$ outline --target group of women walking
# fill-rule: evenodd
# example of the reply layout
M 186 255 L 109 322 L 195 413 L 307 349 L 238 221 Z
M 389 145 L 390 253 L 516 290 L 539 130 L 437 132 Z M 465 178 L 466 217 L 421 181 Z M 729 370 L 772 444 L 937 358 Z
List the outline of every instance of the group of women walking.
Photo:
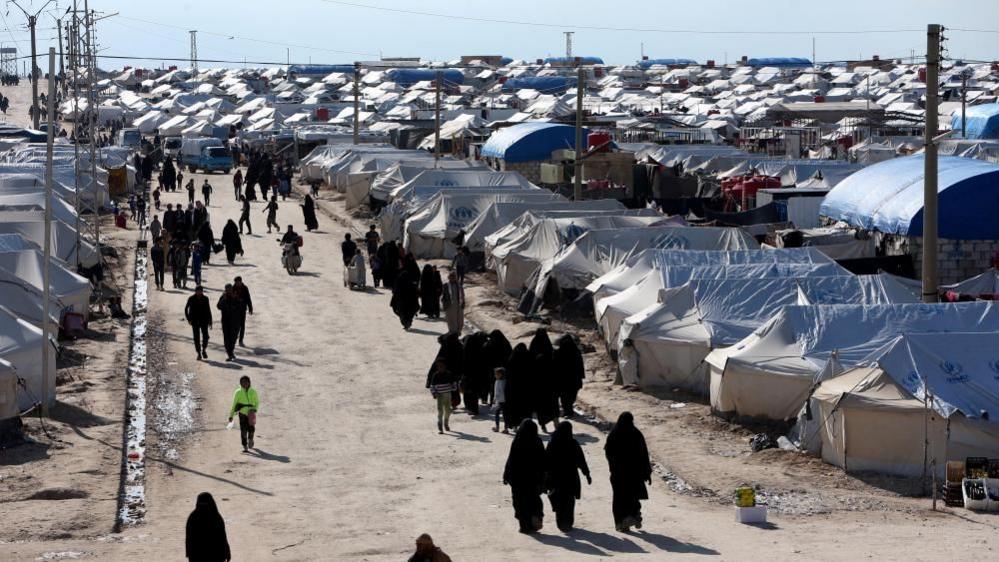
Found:
M 559 529 L 567 533 L 574 525 L 575 502 L 581 497 L 581 474 L 591 483 L 590 471 L 581 447 L 573 436 L 571 423 L 558 418 L 572 418 L 575 399 L 585 376 L 582 353 L 575 339 L 570 334 L 562 335 L 553 346 L 547 331 L 542 328 L 535 331 L 529 344 L 520 343 L 513 347 L 502 331 L 472 333 L 463 338 L 454 333 L 439 337 L 440 347 L 425 383 L 437 400 L 438 432 L 450 431 L 450 410 L 462 403 L 470 415 L 478 414 L 483 404 L 491 404 L 496 414 L 496 430 L 502 417 L 505 432 L 516 427 L 502 481 L 511 487 L 514 511 L 521 533 L 534 533 L 542 528 L 543 514 L 542 494 L 547 494 Z M 607 439 L 605 449 L 613 492 L 613 512 L 616 529 L 625 531 L 642 525 L 640 500 L 648 498 L 645 484 L 651 482 L 652 469 L 643 435 L 635 426 L 632 414 L 623 413 Z M 539 434 L 539 426 L 547 434 L 549 422 L 554 428 L 546 449 Z
M 543 528 L 543 509 L 542 494 L 547 494 L 552 509 L 555 514 L 557 527 L 564 532 L 569 532 L 574 524 L 575 501 L 581 498 L 581 481 L 578 473 L 585 475 L 588 485 L 593 482 L 582 448 L 573 436 L 571 423 L 567 421 L 559 423 L 545 449 L 533 419 L 525 419 L 521 423 L 510 449 L 503 476 L 503 482 L 511 487 L 514 514 L 522 533 L 535 533 Z M 651 482 L 652 469 L 644 437 L 634 425 L 632 413 L 624 412 L 608 437 L 604 448 L 610 471 L 610 480 L 613 494 L 612 509 L 616 529 L 623 532 L 642 527 L 641 507 L 640 500 L 648 499 L 646 484 Z

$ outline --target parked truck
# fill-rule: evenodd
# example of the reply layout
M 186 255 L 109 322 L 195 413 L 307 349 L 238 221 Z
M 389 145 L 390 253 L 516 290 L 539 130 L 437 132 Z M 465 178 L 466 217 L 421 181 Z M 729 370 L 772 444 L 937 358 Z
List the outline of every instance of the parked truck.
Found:
M 199 170 L 206 172 L 219 171 L 228 174 L 233 167 L 233 159 L 230 151 L 220 139 L 208 137 L 193 137 L 184 139 L 180 150 L 181 156 L 181 164 L 193 173 Z

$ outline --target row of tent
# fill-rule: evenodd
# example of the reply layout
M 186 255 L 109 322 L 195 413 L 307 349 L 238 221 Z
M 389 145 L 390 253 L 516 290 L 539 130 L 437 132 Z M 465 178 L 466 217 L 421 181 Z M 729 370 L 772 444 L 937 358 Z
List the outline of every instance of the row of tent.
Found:
M 919 284 L 886 274 L 854 276 L 813 247 L 777 250 L 706 251 L 646 250 L 588 285 L 595 317 L 610 350 L 616 354 L 623 383 L 646 389 L 680 389 L 709 396 L 712 411 L 725 417 L 772 421 L 797 420 L 794 433 L 800 446 L 848 470 L 870 470 L 910 476 L 923 473 L 924 422 L 930 421 L 932 446 L 941 471 L 946 459 L 999 455 L 999 426 L 989 421 L 989 412 L 999 409 L 999 361 L 990 355 L 999 343 L 999 312 L 990 301 L 929 305 L 920 303 Z M 967 294 L 991 294 L 998 289 L 995 271 L 947 288 Z
M 98 248 L 87 236 L 81 216 L 105 208 L 110 200 L 107 168 L 127 168 L 128 155 L 119 149 L 103 149 L 96 177 L 91 177 L 91 165 L 85 153 L 80 153 L 79 177 L 73 148 L 60 139 L 54 150 L 51 234 L 50 281 L 50 300 L 47 308 L 44 303 L 45 237 L 45 146 L 24 142 L 11 146 L 0 157 L 0 420 L 18 416 L 36 406 L 44 395 L 54 404 L 55 394 L 57 342 L 55 338 L 43 344 L 42 322 L 45 316 L 56 330 L 87 323 L 92 287 L 90 279 L 80 273 L 100 274 Z M 47 378 L 43 372 L 42 352 L 49 355 Z M 135 170 L 129 170 L 133 183 Z M 48 389 L 42 388 L 47 379 Z

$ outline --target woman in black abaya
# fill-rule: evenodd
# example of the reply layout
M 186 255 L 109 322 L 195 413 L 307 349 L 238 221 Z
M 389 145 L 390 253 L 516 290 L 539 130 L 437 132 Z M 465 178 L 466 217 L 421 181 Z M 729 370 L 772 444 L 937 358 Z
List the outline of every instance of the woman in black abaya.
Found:
M 552 370 L 553 348 L 546 329 L 539 328 L 532 339 L 529 348 L 532 361 L 531 380 L 532 406 L 542 430 L 548 433 L 547 424 L 558 421 L 558 406 L 556 392 L 556 380 Z
M 224 521 L 211 494 L 204 492 L 198 495 L 195 508 L 189 516 L 186 525 L 185 550 L 187 559 L 193 562 L 228 562 L 231 558 L 230 548 L 228 543 Z
M 531 417 L 532 411 L 531 395 L 532 391 L 531 376 L 532 363 L 530 353 L 526 345 L 521 343 L 516 346 L 511 353 L 507 366 L 505 393 L 506 397 L 505 408 L 506 424 L 512 427 L 518 427 L 523 419 Z
M 423 268 L 420 280 L 420 311 L 429 318 L 437 320 L 440 316 L 440 298 L 443 287 L 439 272 L 428 263 Z
M 394 284 L 390 306 L 399 318 L 404 328 L 408 330 L 411 327 L 413 319 L 419 309 L 418 286 L 419 278 L 411 276 L 409 272 L 403 270 L 399 275 L 394 277 Z
M 305 226 L 307 231 L 310 231 L 318 229 L 318 223 L 315 210 L 315 203 L 311 195 L 307 194 L 304 199 L 304 203 L 302 205 Z
M 466 411 L 470 414 L 475 415 L 479 414 L 479 404 L 481 396 L 485 393 L 485 387 L 491 384 L 494 376 L 487 357 L 485 353 L 485 349 L 488 342 L 488 335 L 483 332 L 475 332 L 466 338 L 464 345 L 464 359 L 463 398 Z
M 562 416 L 570 419 L 573 415 L 574 404 L 578 392 L 581 388 L 585 375 L 584 361 L 581 352 L 574 339 L 571 335 L 566 334 L 559 338 L 557 347 L 553 357 L 553 374 L 555 378 L 557 396 L 561 404 Z
M 573 436 L 571 423 L 563 420 L 556 428 L 546 449 L 546 487 L 552 508 L 556 515 L 557 527 L 564 532 L 568 532 L 573 528 L 575 501 L 581 497 L 581 483 L 578 472 L 585 474 L 588 484 L 593 484 L 582 448 Z
M 503 476 L 503 482 L 511 487 L 513 505 L 520 532 L 530 534 L 541 530 L 543 521 L 543 508 L 541 496 L 545 472 L 545 451 L 537 432 L 537 425 L 530 419 L 522 421 L 511 445 Z
M 626 532 L 633 526 L 640 529 L 642 525 L 641 508 L 640 500 L 648 499 L 646 483 L 651 484 L 652 469 L 644 436 L 634 425 L 633 415 L 629 412 L 623 412 L 608 437 L 605 446 L 605 454 L 608 461 L 613 495 L 612 506 L 615 525 L 618 531 Z

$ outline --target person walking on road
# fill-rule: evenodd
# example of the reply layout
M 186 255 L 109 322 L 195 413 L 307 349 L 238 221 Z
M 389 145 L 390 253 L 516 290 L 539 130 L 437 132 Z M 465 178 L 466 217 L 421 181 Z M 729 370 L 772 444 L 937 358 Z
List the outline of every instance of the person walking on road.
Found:
M 376 229 L 376 225 L 370 225 L 369 231 L 365 235 L 366 250 L 369 256 L 373 256 L 377 253 L 380 243 L 380 236 Z
M 448 329 L 448 333 L 453 333 L 460 334 L 464 325 L 464 319 L 465 297 L 464 290 L 457 277 L 455 272 L 448 273 L 448 282 L 444 285 L 442 293 L 442 303 Z
M 244 224 L 246 225 L 247 233 L 252 236 L 252 228 L 250 222 L 250 205 L 249 200 L 241 196 L 240 201 L 242 202 L 241 213 L 239 220 L 239 233 L 242 234 Z
M 233 285 L 234 292 L 240 303 L 240 311 L 238 337 L 239 346 L 245 347 L 244 340 L 246 317 L 247 312 L 253 316 L 253 308 L 251 296 L 248 287 L 244 284 L 241 276 L 236 276 Z
M 439 319 L 441 310 L 441 296 L 443 289 L 439 273 L 434 267 L 429 264 L 425 264 L 421 274 L 420 287 L 420 311 L 430 319 Z
M 205 250 L 199 242 L 195 242 L 192 246 L 191 257 L 191 270 L 196 286 L 201 285 L 203 257 L 205 253 Z
M 154 241 L 149 253 L 151 262 L 153 266 L 155 287 L 159 290 L 163 291 L 164 279 L 164 272 L 166 259 L 162 245 L 162 239 L 155 236 Z
M 254 437 L 257 413 L 259 408 L 259 396 L 256 389 L 252 388 L 250 377 L 243 375 L 239 381 L 240 386 L 234 393 L 232 405 L 230 409 L 228 421 L 232 422 L 233 416 L 238 414 L 241 441 L 243 448 L 243 452 L 248 452 L 249 449 L 254 448 Z
M 438 547 L 434 544 L 433 540 L 429 534 L 423 533 L 416 540 L 416 550 L 412 556 L 408 559 L 408 562 L 451 562 L 451 558 Z
M 140 195 L 136 201 L 136 210 L 138 227 L 141 228 L 145 227 L 146 223 L 146 209 L 147 203 L 144 195 Z
M 446 431 L 450 431 L 449 422 L 452 411 L 452 396 L 458 389 L 458 382 L 457 375 L 450 370 L 444 358 L 439 358 L 434 362 L 434 367 L 427 380 L 426 386 L 431 392 L 436 401 L 437 407 L 437 423 L 438 433 L 442 434 Z
M 232 558 L 224 521 L 211 494 L 203 492 L 198 495 L 195 508 L 189 516 L 186 523 L 185 544 L 185 557 L 192 562 L 229 562 Z
M 646 484 L 651 484 L 652 469 L 644 436 L 635 426 L 633 416 L 630 412 L 623 412 L 607 438 L 605 446 L 605 453 L 608 463 L 613 494 L 612 507 L 616 530 L 624 532 L 628 532 L 632 526 L 641 529 L 642 523 L 640 500 L 648 499 Z
M 530 419 L 525 419 L 520 425 L 513 440 L 503 474 L 503 483 L 510 486 L 515 517 L 519 523 L 519 532 L 527 534 L 537 533 L 543 526 L 543 506 L 541 498 L 545 475 L 545 449 L 538 435 L 537 425 Z
M 225 248 L 227 260 L 230 265 L 233 265 L 236 255 L 243 255 L 243 249 L 241 244 L 240 233 L 235 223 L 230 218 L 224 228 L 221 241 Z
M 209 339 L 209 330 L 213 324 L 210 303 L 201 286 L 197 286 L 194 293 L 188 300 L 185 309 L 185 318 L 191 326 L 196 350 L 199 359 L 207 359 L 207 347 Z
M 213 188 L 206 178 L 201 188 L 202 196 L 203 194 L 204 205 L 206 208 L 210 206 L 210 197 L 213 192 Z
M 505 413 L 505 390 L 506 382 L 505 377 L 506 373 L 506 369 L 502 367 L 498 367 L 494 369 L 495 379 L 493 393 L 494 426 L 493 431 L 500 432 L 500 421 L 502 416 L 504 426 L 502 433 L 509 434 L 509 425 Z
M 195 186 L 194 179 L 190 179 L 186 186 L 185 186 L 188 193 L 188 198 L 189 204 L 193 204 L 195 200 Z
M 172 244 L 167 257 L 172 269 L 173 286 L 175 289 L 186 288 L 188 273 L 189 249 L 186 239 L 182 238 L 178 238 Z
M 234 352 L 239 333 L 240 323 L 240 311 L 242 308 L 239 299 L 236 295 L 232 284 L 226 284 L 223 293 L 218 300 L 217 307 L 221 313 L 221 320 L 224 346 L 227 354 L 227 361 L 231 361 L 235 360 Z
M 342 259 L 345 266 L 349 265 L 358 250 L 357 245 L 351 238 L 351 234 L 345 233 L 344 240 L 341 244 Z
M 237 201 L 239 201 L 241 197 L 242 186 L 243 182 L 243 175 L 241 170 L 237 170 L 233 176 L 233 183 L 235 199 Z
M 315 203 L 313 197 L 310 195 L 306 194 L 302 206 L 304 222 L 306 227 L 307 232 L 318 229 L 318 222 L 315 210 Z
M 268 231 L 267 231 L 270 235 L 272 227 L 280 233 L 280 227 L 276 220 L 276 213 L 278 209 L 278 205 L 276 197 L 272 196 L 270 200 L 262 211 L 267 213 L 266 224 Z
M 574 414 L 574 405 L 578 392 L 582 387 L 585 376 L 584 362 L 580 349 L 571 335 L 565 334 L 559 338 L 553 357 L 553 371 L 558 399 L 560 401 L 563 417 L 572 418 Z
M 149 230 L 151 238 L 155 240 L 159 238 L 163 228 L 158 216 L 154 214 L 153 218 L 149 225 Z
M 581 482 L 579 476 L 579 471 L 586 477 L 588 484 L 592 484 L 592 479 L 581 447 L 573 436 L 571 423 L 563 420 L 556 428 L 546 449 L 546 487 L 552 509 L 555 513 L 557 526 L 563 533 L 568 533 L 573 528 L 575 503 L 581 496 Z
M 544 432 L 548 433 L 547 424 L 551 422 L 558 423 L 558 402 L 555 376 L 552 370 L 554 350 L 546 329 L 538 328 L 530 343 L 529 350 L 532 360 L 531 379 L 533 399 L 533 406 L 532 410 L 536 413 L 538 422 Z
M 469 262 L 468 249 L 463 246 L 458 248 L 455 256 L 452 260 L 451 269 L 456 273 L 458 282 L 463 286 L 465 276 L 469 266 Z
M 402 325 L 407 330 L 411 327 L 413 319 L 419 309 L 418 286 L 418 277 L 411 278 L 407 271 L 403 271 L 395 277 L 390 304 L 392 309 L 399 318 Z

